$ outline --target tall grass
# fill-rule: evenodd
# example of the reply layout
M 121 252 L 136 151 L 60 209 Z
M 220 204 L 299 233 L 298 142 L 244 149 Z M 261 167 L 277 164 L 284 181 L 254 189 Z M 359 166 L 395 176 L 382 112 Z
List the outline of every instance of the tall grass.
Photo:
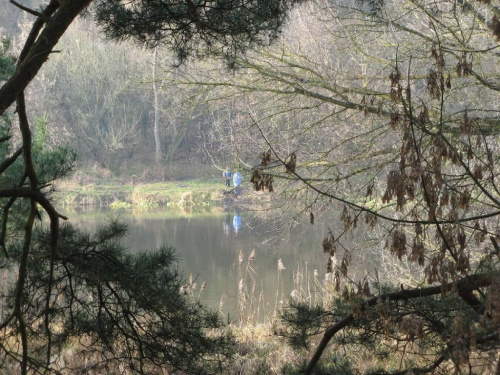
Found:
M 311 270 L 307 262 L 302 264 L 298 262 L 292 269 L 288 265 L 285 258 L 276 261 L 275 274 L 273 280 L 274 289 L 265 293 L 265 283 L 258 273 L 255 266 L 257 253 L 254 249 L 246 252 L 240 251 L 238 258 L 238 300 L 237 305 L 238 321 L 229 327 L 239 342 L 235 360 L 221 373 L 226 374 L 252 375 L 257 374 L 293 374 L 293 368 L 298 368 L 311 357 L 311 353 L 307 350 L 295 350 L 286 344 L 283 338 L 276 334 L 281 310 L 291 301 L 305 303 L 311 306 L 318 304 L 326 305 L 330 304 L 335 294 L 333 281 L 329 279 L 325 280 L 321 279 L 317 270 Z M 186 283 L 183 291 L 194 298 L 202 296 L 205 286 L 197 287 L 191 275 Z M 219 313 L 224 316 L 224 300 L 221 296 L 219 304 Z M 291 272 L 293 276 L 293 283 L 288 283 L 285 272 Z
M 333 298 L 334 286 L 332 282 L 320 279 L 317 270 L 310 270 L 307 263 L 296 265 L 294 269 L 287 267 L 286 259 L 278 259 L 273 284 L 275 288 L 270 291 L 256 270 L 255 261 L 257 254 L 255 250 L 250 250 L 246 252 L 240 251 L 238 259 L 238 323 L 233 326 L 233 330 L 239 342 L 238 356 L 225 373 L 246 375 L 255 374 L 292 374 L 292 368 L 299 368 L 312 354 L 306 350 L 297 351 L 288 346 L 283 339 L 276 334 L 281 310 L 291 301 L 305 303 L 311 306 L 315 304 L 329 304 Z M 293 276 L 293 284 L 287 282 L 286 272 L 291 272 Z M 268 294 L 264 293 L 265 286 Z
M 267 304 L 263 282 L 254 268 L 254 262 L 256 255 L 255 250 L 251 250 L 247 255 L 240 250 L 238 261 L 238 302 L 237 307 L 240 327 L 271 323 L 279 317 L 281 309 L 291 301 L 305 303 L 311 307 L 318 304 L 327 307 L 336 295 L 333 282 L 330 278 L 320 279 L 317 270 L 309 270 L 308 263 L 301 264 L 297 263 L 294 270 L 287 270 L 284 259 L 277 259 L 274 296 L 274 304 L 270 309 Z M 287 285 L 284 277 L 283 272 L 292 272 L 293 278 L 293 285 Z

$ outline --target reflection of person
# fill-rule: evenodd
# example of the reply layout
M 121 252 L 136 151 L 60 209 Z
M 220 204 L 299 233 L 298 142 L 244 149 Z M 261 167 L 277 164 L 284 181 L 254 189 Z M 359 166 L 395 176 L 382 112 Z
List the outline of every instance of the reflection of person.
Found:
M 228 237 L 231 231 L 231 221 L 230 214 L 227 214 L 225 220 L 223 224 L 223 230 L 225 235 Z
M 233 177 L 233 182 L 235 187 L 239 187 L 242 181 L 242 177 L 239 171 L 236 171 L 236 172 Z
M 226 170 L 223 172 L 223 176 L 225 179 L 225 181 L 226 187 L 230 187 L 230 183 L 232 175 L 232 173 L 229 168 L 229 167 L 226 166 Z
M 233 219 L 233 228 L 236 234 L 238 232 L 242 225 L 242 221 L 241 217 L 239 213 L 235 212 Z

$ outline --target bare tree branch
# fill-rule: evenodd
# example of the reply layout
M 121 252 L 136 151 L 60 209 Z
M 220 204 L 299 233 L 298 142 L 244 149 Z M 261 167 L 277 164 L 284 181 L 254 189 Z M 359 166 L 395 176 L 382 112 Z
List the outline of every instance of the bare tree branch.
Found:
M 467 278 L 463 278 L 456 282 L 451 282 L 443 286 L 441 285 L 424 288 L 410 289 L 387 293 L 370 299 L 361 303 L 361 313 L 372 307 L 377 305 L 379 301 L 396 301 L 413 299 L 438 295 L 444 291 L 449 292 L 455 287 L 460 294 L 460 290 L 478 287 L 485 287 L 491 285 L 500 274 L 498 273 L 485 273 L 472 275 Z M 325 332 L 313 356 L 304 371 L 306 375 L 312 374 L 312 371 L 332 338 L 340 331 L 350 325 L 357 318 L 351 313 L 333 326 L 329 327 Z

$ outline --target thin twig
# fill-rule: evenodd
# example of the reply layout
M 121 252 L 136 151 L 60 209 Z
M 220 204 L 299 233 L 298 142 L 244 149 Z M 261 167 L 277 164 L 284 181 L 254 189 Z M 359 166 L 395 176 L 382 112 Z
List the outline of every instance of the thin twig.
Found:
M 48 17 L 47 17 L 43 14 L 39 12 L 24 6 L 20 4 L 14 0 L 10 0 L 10 3 L 24 11 L 34 16 L 42 18 L 44 21 L 48 21 Z

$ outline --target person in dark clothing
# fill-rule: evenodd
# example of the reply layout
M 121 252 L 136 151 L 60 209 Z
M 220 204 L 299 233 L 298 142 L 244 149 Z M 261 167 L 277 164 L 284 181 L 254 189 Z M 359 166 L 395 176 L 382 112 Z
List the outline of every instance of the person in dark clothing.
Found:
M 226 169 L 223 173 L 223 177 L 225 178 L 225 183 L 226 187 L 230 187 L 231 185 L 232 172 L 231 171 L 228 166 Z

